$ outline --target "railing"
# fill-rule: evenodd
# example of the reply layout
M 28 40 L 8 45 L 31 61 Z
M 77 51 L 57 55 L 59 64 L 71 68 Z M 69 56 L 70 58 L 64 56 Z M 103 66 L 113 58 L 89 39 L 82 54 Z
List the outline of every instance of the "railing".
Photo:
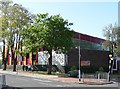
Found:
M 100 79 L 108 82 L 109 80 L 109 73 L 103 72 L 99 73 L 98 72 L 97 77 L 98 81 L 100 81 Z
M 105 72 L 98 72 L 100 73 L 90 74 L 84 74 L 83 72 L 82 77 L 82 81 L 85 82 L 109 82 L 109 73 Z

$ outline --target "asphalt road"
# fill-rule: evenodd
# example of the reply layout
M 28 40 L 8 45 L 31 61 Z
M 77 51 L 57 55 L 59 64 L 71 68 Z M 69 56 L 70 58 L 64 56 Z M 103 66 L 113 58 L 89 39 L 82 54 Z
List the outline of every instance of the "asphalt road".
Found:
M 30 77 L 21 76 L 13 75 L 6 75 L 6 79 L 8 79 L 6 81 L 8 86 L 21 87 L 59 87 L 66 86 L 70 86 L 70 84 L 65 84 L 61 82 L 58 82 L 45 79 L 41 79 Z
M 6 74 L 6 81 L 7 87 L 3 88 L 4 89 L 30 89 L 28 88 L 37 89 L 35 88 L 40 89 L 53 89 L 55 88 L 60 89 L 58 88 L 65 89 L 102 89 L 100 88 L 105 89 L 119 89 L 118 86 L 118 84 L 114 84 L 100 85 L 90 85 L 82 84 L 72 83 L 68 83 L 56 81 L 39 78 L 38 80 L 38 78 L 28 77 L 23 76 L 15 75 Z M 13 88 L 10 87 L 15 87 Z M 18 88 L 15 88 L 16 87 Z

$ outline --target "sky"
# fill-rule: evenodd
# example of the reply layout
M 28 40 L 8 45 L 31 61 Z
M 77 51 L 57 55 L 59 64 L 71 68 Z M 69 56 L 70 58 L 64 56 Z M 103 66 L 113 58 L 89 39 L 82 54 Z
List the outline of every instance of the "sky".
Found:
M 71 30 L 72 29 L 77 32 L 89 35 L 96 37 L 105 39 L 105 37 L 103 35 L 103 31 L 104 27 L 110 25 L 108 24 L 113 24 L 113 25 L 118 22 L 118 1 L 116 0 L 102 0 L 98 1 L 92 0 L 58 0 L 24 0 L 13 0 L 14 3 L 23 4 L 21 5 L 30 11 L 28 12 L 34 13 L 32 14 L 45 13 L 49 13 L 49 15 L 53 15 L 60 14 L 63 18 L 68 20 L 71 23 L 73 23 L 73 26 L 71 26 Z

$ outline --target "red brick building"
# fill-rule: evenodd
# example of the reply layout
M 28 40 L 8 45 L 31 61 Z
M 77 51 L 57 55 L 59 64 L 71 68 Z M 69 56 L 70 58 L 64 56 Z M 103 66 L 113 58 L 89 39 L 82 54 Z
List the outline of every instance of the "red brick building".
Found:
M 81 55 L 80 59 L 81 69 L 83 72 L 87 72 L 89 69 L 90 73 L 91 71 L 95 71 L 99 70 L 100 66 L 101 67 L 106 71 L 108 71 L 109 61 L 109 53 L 111 52 L 103 50 L 102 45 L 102 44 L 105 40 L 100 38 L 87 35 L 86 34 L 76 33 L 75 41 L 76 43 L 77 48 L 72 49 L 68 54 L 68 58 L 66 59 L 68 59 L 66 63 L 66 66 L 77 66 L 78 68 L 79 64 L 79 51 L 78 46 L 80 46 L 80 55 Z

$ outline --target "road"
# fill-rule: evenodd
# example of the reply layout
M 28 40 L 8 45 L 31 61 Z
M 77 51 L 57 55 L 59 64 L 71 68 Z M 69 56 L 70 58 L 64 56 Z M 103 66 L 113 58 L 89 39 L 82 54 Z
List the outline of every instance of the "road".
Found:
M 86 89 L 86 88 L 89 89 L 91 87 L 92 87 L 91 89 L 100 89 L 98 88 L 102 89 L 100 88 L 105 89 L 118 89 L 118 85 L 117 83 L 113 84 L 101 85 L 88 85 L 84 84 L 72 83 L 68 83 L 57 81 L 45 79 L 39 78 L 27 77 L 23 76 L 15 75 L 6 74 L 6 80 L 7 86 L 12 87 L 22 87 L 19 89 L 23 88 L 22 89 L 25 87 L 35 87 L 33 88 L 37 87 L 36 88 L 40 87 L 44 87 L 44 89 L 48 88 L 48 87 L 50 88 L 51 86 L 51 89 L 57 87 L 62 88 L 60 89 L 64 89 L 63 87 L 65 87 L 65 89 L 78 89 L 78 88 L 83 89 L 83 88 Z

